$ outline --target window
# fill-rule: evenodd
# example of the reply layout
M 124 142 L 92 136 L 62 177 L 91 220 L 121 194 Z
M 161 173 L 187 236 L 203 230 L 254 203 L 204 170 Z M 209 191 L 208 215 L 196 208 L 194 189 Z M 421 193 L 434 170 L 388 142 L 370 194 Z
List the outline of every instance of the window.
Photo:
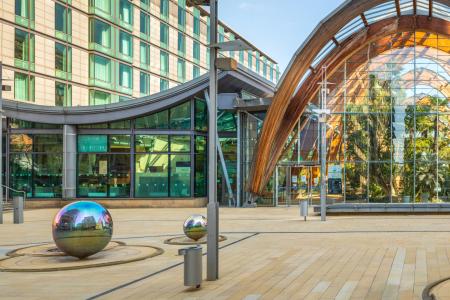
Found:
M 132 52 L 133 46 L 133 40 L 132 35 L 124 31 L 120 31 L 119 34 L 119 51 L 122 56 L 125 56 L 129 58 L 132 58 L 133 54 L 133 50 Z
M 106 14 L 111 15 L 111 0 L 95 0 L 89 2 L 93 3 L 94 8 L 97 10 L 97 9 Z
M 34 76 L 29 75 L 15 72 L 14 81 L 14 96 L 15 100 L 34 102 L 35 89 L 35 85 Z
M 55 28 L 56 34 L 55 32 L 56 37 L 62 39 L 66 40 L 67 39 L 67 35 L 71 35 L 71 9 L 64 6 L 56 2 L 55 5 Z
M 63 84 L 65 83 L 56 82 L 55 85 L 55 106 L 71 106 L 72 90 L 71 85 Z
M 120 87 L 128 89 L 132 89 L 132 67 L 128 65 L 123 64 L 119 64 L 119 83 Z
M 194 18 L 193 21 L 193 33 L 196 38 L 199 38 L 200 34 L 200 12 L 197 7 L 196 9 L 194 6 L 193 11 Z
M 243 65 L 244 63 L 244 51 L 240 50 L 242 51 L 239 51 L 239 63 Z
M 199 67 L 194 65 L 193 68 L 193 77 L 194 79 L 200 76 L 200 69 Z
M 23 31 L 19 29 L 15 29 L 15 58 L 20 60 L 27 61 L 29 60 L 29 40 L 30 34 L 27 32 Z
M 178 27 L 183 30 L 185 29 L 186 21 L 185 1 L 186 0 L 178 0 Z
M 140 11 L 140 30 L 142 36 L 143 34 L 146 38 L 150 37 L 150 16 L 142 11 Z
M 140 44 L 140 59 L 141 67 L 148 69 L 150 66 L 150 45 L 146 43 L 141 41 Z
M 145 153 L 163 152 L 167 153 L 169 148 L 169 136 L 167 135 L 136 135 L 135 144 L 135 146 L 136 152 Z
M 150 4 L 150 0 L 142 0 L 140 1 L 141 5 L 141 8 L 145 8 L 143 9 L 149 10 Z
M 56 76 L 61 78 L 68 79 L 69 79 L 67 75 L 71 72 L 71 48 L 64 45 L 56 42 L 55 45 L 55 70 Z
M 145 96 L 150 94 L 150 75 L 146 73 L 142 72 L 140 72 L 140 92 L 142 96 Z
M 184 60 L 180 58 L 178 58 L 177 65 L 177 72 L 178 80 L 181 82 L 185 82 L 186 80 L 186 64 Z
M 107 58 L 99 55 L 91 54 L 90 59 L 90 75 L 89 73 L 90 80 L 90 84 L 96 85 L 98 86 L 110 88 L 112 83 L 111 68 L 111 61 Z
M 210 60 L 210 48 L 208 47 L 206 47 L 206 61 L 209 66 Z
M 167 20 L 169 16 L 169 0 L 160 0 L 160 11 L 161 17 L 162 19 Z
M 93 45 L 94 49 L 109 53 L 108 52 L 111 50 L 111 26 L 108 24 L 97 19 L 91 19 L 90 26 L 91 24 L 90 38 L 90 42 L 94 44 Z M 99 47 L 96 46 L 101 46 Z
M 151 115 L 135 119 L 135 128 L 138 129 L 168 129 L 169 127 L 169 110 L 166 110 L 159 112 Z
M 202 136 L 195 136 L 195 167 L 194 172 L 195 172 L 194 176 L 195 180 L 194 192 L 196 197 L 206 196 L 207 192 L 206 191 L 207 164 L 206 151 L 206 137 Z
M 29 27 L 34 27 L 34 0 L 15 0 L 15 8 L 16 22 L 24 26 Z
M 121 23 L 130 29 L 132 29 L 133 21 L 133 7 L 131 3 L 127 0 L 120 0 L 119 7 L 119 18 Z
M 178 54 L 184 56 L 186 51 L 186 42 L 184 34 L 182 32 L 178 32 Z
M 30 33 L 23 31 L 19 29 L 15 29 L 14 58 L 15 56 L 15 66 L 26 69 L 33 68 L 34 64 L 34 35 Z
M 194 41 L 193 44 L 193 56 L 194 62 L 199 63 L 200 59 L 200 43 L 198 41 Z
M 251 52 L 248 52 L 248 68 L 251 69 L 252 69 L 253 65 L 252 57 L 253 59 Z
M 225 41 L 225 36 L 224 29 L 220 24 L 218 27 L 218 42 L 221 43 Z
M 160 25 L 160 37 L 161 47 L 166 48 L 168 47 L 169 41 L 169 28 L 167 24 L 161 22 Z
M 173 153 L 170 157 L 170 197 L 189 197 L 191 193 L 191 159 L 189 154 L 179 154 L 175 155 Z
M 161 78 L 160 81 L 160 91 L 163 91 L 169 89 L 169 84 L 168 80 L 164 79 Z
M 161 75 L 166 76 L 168 75 L 169 71 L 169 54 L 165 52 L 161 51 L 160 54 L 160 69 Z
M 101 105 L 110 104 L 111 102 L 111 95 L 108 93 L 102 91 L 94 90 L 90 90 L 89 99 L 89 105 Z
M 255 64 L 256 68 L 256 72 L 259 73 L 260 71 L 260 60 L 259 53 L 256 53 L 256 58 L 255 62 L 256 62 Z
M 169 175 L 169 154 L 135 154 L 135 197 L 169 197 L 169 185 L 168 181 Z
M 188 130 L 191 128 L 191 109 L 190 102 L 186 102 L 182 104 L 177 106 L 170 109 L 170 127 L 171 129 Z

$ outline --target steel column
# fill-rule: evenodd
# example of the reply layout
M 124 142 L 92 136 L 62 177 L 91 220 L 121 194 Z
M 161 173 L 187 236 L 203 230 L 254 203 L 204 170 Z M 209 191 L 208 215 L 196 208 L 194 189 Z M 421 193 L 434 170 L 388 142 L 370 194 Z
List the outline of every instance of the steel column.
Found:
M 77 178 L 76 174 L 77 150 L 77 134 L 75 125 L 64 125 L 63 130 L 63 199 L 72 199 L 76 198 L 76 188 Z

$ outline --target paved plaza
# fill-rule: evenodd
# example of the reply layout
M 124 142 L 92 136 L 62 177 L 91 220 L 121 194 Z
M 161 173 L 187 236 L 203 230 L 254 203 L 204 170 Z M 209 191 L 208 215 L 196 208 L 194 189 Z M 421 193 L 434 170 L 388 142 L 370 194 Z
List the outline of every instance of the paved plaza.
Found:
M 164 253 L 153 258 L 121 265 L 69 271 L 15 273 L 11 272 L 0 272 L 0 299 L 24 298 L 31 299 L 81 299 L 94 298 L 117 299 L 408 299 L 419 299 L 425 286 L 429 283 L 450 275 L 450 217 L 445 215 L 434 215 L 332 216 L 323 224 L 318 217 L 310 217 L 307 223 L 299 219 L 297 207 L 283 208 L 221 209 L 221 233 L 229 238 L 221 243 L 220 258 L 220 280 L 215 282 L 205 281 L 199 290 L 186 289 L 183 285 L 182 257 L 177 255 L 178 246 L 164 244 L 164 240 L 182 234 L 182 221 L 192 213 L 206 213 L 205 209 L 119 209 L 111 211 L 115 224 L 113 240 L 133 245 L 149 245 L 162 248 Z M 0 257 L 14 249 L 52 241 L 50 225 L 55 209 L 25 211 L 25 224 L 11 225 L 12 214 L 5 214 L 6 224 L 0 226 Z M 437 291 L 441 299 L 450 298 L 444 283 Z

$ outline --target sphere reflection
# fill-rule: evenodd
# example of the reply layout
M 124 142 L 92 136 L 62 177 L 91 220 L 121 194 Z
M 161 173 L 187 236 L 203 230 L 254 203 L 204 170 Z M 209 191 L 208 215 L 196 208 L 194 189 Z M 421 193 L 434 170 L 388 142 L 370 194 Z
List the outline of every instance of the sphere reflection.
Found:
M 195 214 L 186 219 L 185 223 L 184 221 L 183 229 L 186 236 L 196 241 L 200 239 L 206 235 L 207 233 L 207 220 L 204 216 L 197 214 Z
M 113 222 L 110 213 L 101 205 L 97 203 L 89 201 L 79 201 L 67 205 L 58 212 L 53 220 L 52 229 L 53 238 L 57 247 L 62 251 L 67 254 L 81 259 L 94 254 L 104 249 L 111 240 L 113 229 Z

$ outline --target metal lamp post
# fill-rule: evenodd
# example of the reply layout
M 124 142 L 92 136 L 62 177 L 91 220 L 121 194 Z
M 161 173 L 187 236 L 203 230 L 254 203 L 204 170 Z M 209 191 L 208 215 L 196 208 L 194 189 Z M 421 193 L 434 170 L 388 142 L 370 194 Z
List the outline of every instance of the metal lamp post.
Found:
M 237 40 L 220 43 L 217 43 L 218 27 L 218 0 L 186 0 L 187 6 L 199 6 L 204 5 L 210 7 L 210 59 L 209 82 L 209 105 L 208 140 L 208 194 L 207 217 L 208 222 L 207 233 L 207 280 L 214 281 L 219 278 L 219 255 L 218 251 L 219 221 L 219 205 L 217 201 L 217 150 L 218 146 L 217 129 L 217 103 L 218 85 L 217 78 L 218 64 L 224 70 L 233 70 L 237 69 L 237 64 L 231 59 L 217 58 L 218 51 L 247 50 L 252 48 L 247 44 L 241 40 Z

